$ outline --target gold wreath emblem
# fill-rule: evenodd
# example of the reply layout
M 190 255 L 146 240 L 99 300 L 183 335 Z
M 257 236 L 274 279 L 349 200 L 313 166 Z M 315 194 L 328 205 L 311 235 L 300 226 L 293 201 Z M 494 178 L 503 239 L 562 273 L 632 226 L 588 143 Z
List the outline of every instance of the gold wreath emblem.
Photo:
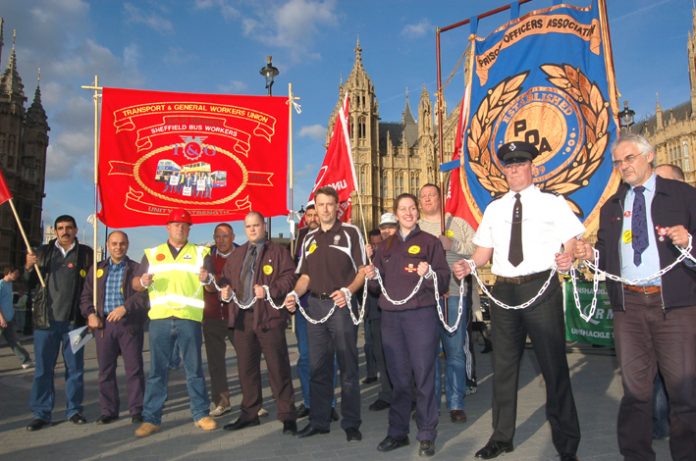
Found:
M 578 69 L 567 64 L 559 65 L 546 64 L 541 66 L 541 70 L 548 76 L 548 81 L 556 87 L 565 92 L 578 104 L 586 129 L 586 139 L 576 158 L 568 168 L 560 169 L 546 181 L 537 183 L 541 189 L 563 195 L 575 213 L 582 217 L 583 213 L 579 206 L 567 197 L 578 189 L 587 186 L 590 178 L 601 164 L 609 138 L 607 131 L 609 120 L 608 102 L 604 99 L 598 86 L 594 84 Z M 491 160 L 491 153 L 488 146 L 493 123 L 506 104 L 517 96 L 529 72 L 524 72 L 503 81 L 488 91 L 488 95 L 481 103 L 472 121 L 468 136 L 471 170 L 477 175 L 482 186 L 494 195 L 507 191 L 507 185 L 502 174 Z

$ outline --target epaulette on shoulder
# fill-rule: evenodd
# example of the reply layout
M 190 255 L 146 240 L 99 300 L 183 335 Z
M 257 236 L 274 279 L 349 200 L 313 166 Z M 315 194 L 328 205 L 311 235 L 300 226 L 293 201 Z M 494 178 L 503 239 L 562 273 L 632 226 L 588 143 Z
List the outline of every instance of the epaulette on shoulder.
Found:
M 550 190 L 540 189 L 541 192 L 544 193 L 550 194 L 556 196 L 561 196 L 561 194 L 555 191 Z
M 495 195 L 492 199 L 491 201 L 493 201 L 497 200 L 501 198 L 506 194 L 504 193 L 500 193 L 502 194 Z

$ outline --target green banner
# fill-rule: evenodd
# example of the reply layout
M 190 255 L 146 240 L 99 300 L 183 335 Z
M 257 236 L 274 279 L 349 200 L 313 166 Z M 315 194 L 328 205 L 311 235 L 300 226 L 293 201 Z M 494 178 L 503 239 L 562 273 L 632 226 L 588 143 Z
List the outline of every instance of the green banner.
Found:
M 598 289 L 596 310 L 592 318 L 587 323 L 580 315 L 574 301 L 572 283 L 568 279 L 564 283 L 565 336 L 567 341 L 583 342 L 595 345 L 614 347 L 613 314 L 608 297 L 605 283 L 601 282 Z M 578 282 L 577 287 L 581 308 L 584 315 L 589 315 L 593 296 L 593 282 Z

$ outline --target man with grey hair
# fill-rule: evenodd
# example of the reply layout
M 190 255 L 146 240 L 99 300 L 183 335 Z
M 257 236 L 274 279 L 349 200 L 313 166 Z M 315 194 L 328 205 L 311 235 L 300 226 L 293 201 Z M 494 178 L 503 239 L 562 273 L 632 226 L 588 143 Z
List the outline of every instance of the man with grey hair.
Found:
M 670 400 L 670 447 L 673 460 L 693 459 L 696 448 L 696 273 L 687 263 L 679 264 L 662 276 L 655 276 L 660 270 L 673 262 L 680 254 L 677 247 L 687 248 L 689 236 L 696 234 L 696 190 L 684 183 L 663 179 L 654 172 L 655 150 L 645 138 L 636 134 L 625 134 L 611 146 L 613 164 L 625 182 L 601 208 L 597 245 L 600 269 L 637 282 L 633 284 L 607 281 L 607 289 L 614 312 L 614 327 L 617 355 L 622 371 L 623 396 L 620 405 L 617 427 L 620 452 L 628 460 L 655 460 L 655 453 L 652 448 L 652 398 L 654 378 L 658 370 L 662 373 Z M 575 257 L 584 259 L 592 257 L 592 247 L 582 240 L 575 248 Z

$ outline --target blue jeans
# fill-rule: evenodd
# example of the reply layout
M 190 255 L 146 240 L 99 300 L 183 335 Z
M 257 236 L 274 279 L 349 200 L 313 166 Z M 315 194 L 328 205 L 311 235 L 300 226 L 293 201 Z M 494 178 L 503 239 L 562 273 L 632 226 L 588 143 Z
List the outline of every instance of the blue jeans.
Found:
M 35 365 L 35 371 L 30 400 L 30 406 L 34 418 L 50 421 L 55 399 L 54 372 L 58 356 L 61 349 L 65 366 L 66 418 L 69 418 L 83 410 L 82 404 L 84 392 L 84 347 L 74 355 L 70 346 L 69 333 L 71 326 L 70 322 L 51 321 L 48 329 L 34 329 Z
M 299 379 L 305 408 L 310 408 L 310 376 L 311 372 L 310 367 L 309 349 L 307 327 L 307 321 L 299 311 L 295 315 L 295 332 L 297 340 L 298 353 L 299 355 L 296 366 L 297 374 Z M 308 306 L 308 295 L 303 295 L 300 301 L 303 307 Z M 337 363 L 335 358 L 334 363 L 334 386 L 335 388 L 337 369 Z M 330 407 L 334 408 L 336 403 L 335 393 Z
M 652 435 L 653 439 L 661 439 L 669 436 L 670 427 L 669 420 L 669 402 L 667 397 L 663 380 L 659 372 L 658 372 L 655 377 L 653 389 L 653 424 Z
M 467 371 L 467 362 L 471 364 L 467 333 L 467 314 L 469 306 L 465 296 L 463 302 L 463 310 L 459 326 L 455 332 L 451 334 L 446 331 L 441 323 L 438 323 L 442 347 L 446 356 L 445 379 L 445 393 L 448 410 L 463 410 L 467 386 L 467 376 L 471 373 Z M 458 293 L 447 298 L 448 325 L 453 326 L 457 316 L 459 298 Z M 440 361 L 436 356 L 435 388 L 436 392 L 436 401 L 440 401 L 441 391 Z
M 150 320 L 149 327 L 149 341 L 151 358 L 150 371 L 146 383 L 142 417 L 144 421 L 157 425 L 161 424 L 162 411 L 167 397 L 167 388 L 170 359 L 175 345 L 182 351 L 183 364 L 187 380 L 187 388 L 193 420 L 196 421 L 208 415 L 210 403 L 206 388 L 201 359 L 202 333 L 201 323 L 196 321 L 174 318 Z

